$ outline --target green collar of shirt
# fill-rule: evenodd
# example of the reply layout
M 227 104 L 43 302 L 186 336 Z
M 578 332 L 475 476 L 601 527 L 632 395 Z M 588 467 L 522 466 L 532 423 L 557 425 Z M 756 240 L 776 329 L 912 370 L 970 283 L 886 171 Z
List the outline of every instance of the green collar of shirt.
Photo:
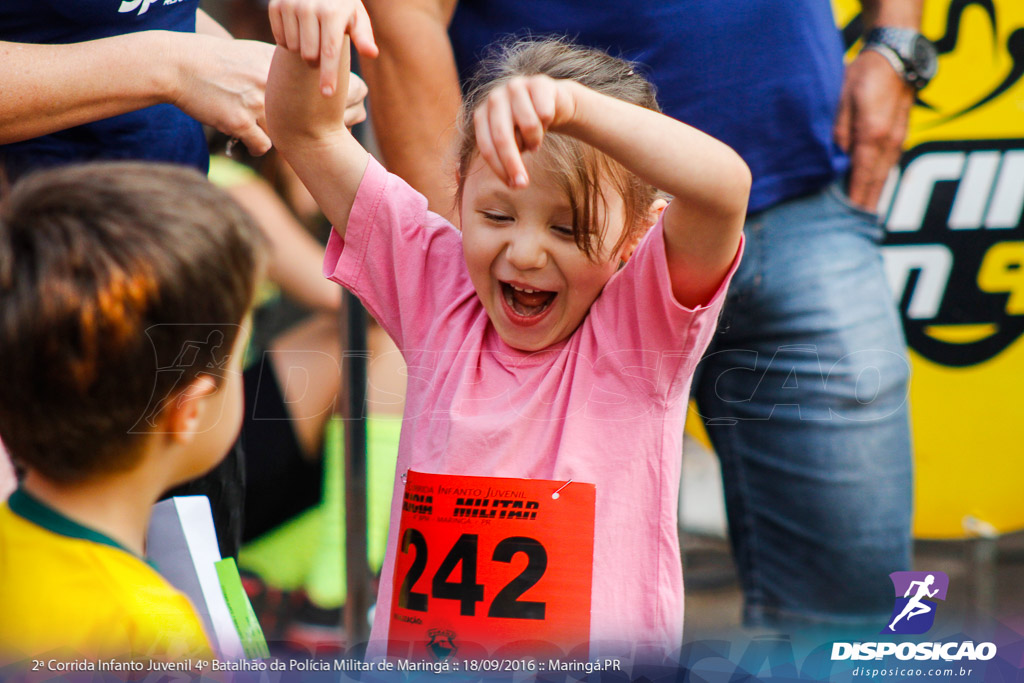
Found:
M 10 495 L 8 502 L 10 510 L 17 515 L 53 533 L 67 537 L 85 540 L 119 549 L 134 555 L 136 555 L 116 541 L 104 534 L 75 522 L 36 498 L 23 489 L 19 488 Z

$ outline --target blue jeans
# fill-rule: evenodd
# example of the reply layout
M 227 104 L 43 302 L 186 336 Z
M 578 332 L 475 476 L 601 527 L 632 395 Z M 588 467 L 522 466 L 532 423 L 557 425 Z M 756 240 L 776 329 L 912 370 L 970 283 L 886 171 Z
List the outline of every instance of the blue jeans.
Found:
M 910 568 L 912 471 L 907 399 L 909 368 L 900 321 L 884 275 L 879 245 L 884 233 L 873 215 L 851 206 L 837 184 L 818 193 L 790 201 L 750 216 L 745 227 L 746 253 L 732 283 L 718 332 L 695 378 L 695 396 L 723 470 L 730 535 L 745 597 L 744 621 L 748 625 L 861 625 L 883 628 L 893 606 L 893 588 L 887 574 Z

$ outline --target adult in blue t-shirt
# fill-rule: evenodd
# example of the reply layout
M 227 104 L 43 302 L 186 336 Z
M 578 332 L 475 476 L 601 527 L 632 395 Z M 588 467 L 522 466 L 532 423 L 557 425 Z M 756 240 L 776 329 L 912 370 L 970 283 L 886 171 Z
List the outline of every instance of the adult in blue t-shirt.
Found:
M 5 0 L 0 5 L 0 114 L 0 161 L 10 180 L 32 169 L 75 161 L 118 159 L 165 161 L 190 165 L 205 171 L 210 160 L 201 124 L 205 123 L 243 141 L 253 153 L 262 154 L 271 146 L 263 127 L 263 90 L 274 47 L 255 41 L 237 41 L 199 8 L 199 0 L 83 0 L 72 2 L 53 0 Z
M 897 159 L 914 92 L 882 54 L 864 51 L 843 71 L 843 46 L 828 3 L 817 0 L 720 0 L 716 2 L 590 0 L 392 0 L 368 4 L 381 56 L 363 65 L 373 104 L 371 113 L 387 165 L 426 194 L 433 209 L 455 219 L 449 170 L 436 166 L 447 150 L 460 97 L 459 79 L 467 77 L 489 45 L 506 34 L 560 34 L 638 62 L 648 71 L 666 112 L 730 144 L 745 158 L 754 176 L 744 258 L 733 280 L 719 332 L 695 379 L 695 396 L 722 464 L 731 539 L 745 597 L 745 622 L 750 625 L 864 624 L 877 629 L 893 606 L 888 574 L 910 565 L 911 457 L 906 397 L 909 370 L 899 320 L 886 283 L 878 247 L 883 232 L 870 208 L 876 205 L 889 168 Z M 922 0 L 865 0 L 865 27 L 918 27 Z

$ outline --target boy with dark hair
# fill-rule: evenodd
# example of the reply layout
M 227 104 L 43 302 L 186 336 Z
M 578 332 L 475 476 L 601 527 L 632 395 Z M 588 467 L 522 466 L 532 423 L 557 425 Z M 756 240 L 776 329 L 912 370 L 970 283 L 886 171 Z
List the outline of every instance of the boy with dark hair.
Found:
M 242 415 L 241 365 L 246 339 L 243 329 L 262 264 L 260 234 L 239 207 L 195 170 L 157 164 L 107 163 L 64 168 L 31 176 L 15 186 L 0 213 L 0 433 L 14 461 L 26 472 L 20 487 L 0 510 L 0 662 L 46 653 L 52 655 L 160 659 L 210 656 L 210 645 L 192 605 L 141 559 L 151 506 L 167 489 L 204 473 L 218 464 L 237 435 Z

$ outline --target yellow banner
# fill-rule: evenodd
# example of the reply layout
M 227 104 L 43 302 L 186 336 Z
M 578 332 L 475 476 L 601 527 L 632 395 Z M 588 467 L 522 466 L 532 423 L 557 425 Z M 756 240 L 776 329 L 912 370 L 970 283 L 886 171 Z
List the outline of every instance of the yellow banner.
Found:
M 1008 532 L 1024 528 L 1024 340 L 1024 95 L 1024 4 L 1018 0 L 926 0 L 922 30 L 939 48 L 939 72 L 930 85 L 921 92 L 912 111 L 906 148 L 898 172 L 894 172 L 880 206 L 888 233 L 884 254 L 887 272 L 903 317 L 913 370 L 911 396 L 916 468 L 915 535 L 924 538 L 958 538 L 988 531 Z M 834 0 L 836 15 L 853 55 L 858 49 L 859 2 Z

